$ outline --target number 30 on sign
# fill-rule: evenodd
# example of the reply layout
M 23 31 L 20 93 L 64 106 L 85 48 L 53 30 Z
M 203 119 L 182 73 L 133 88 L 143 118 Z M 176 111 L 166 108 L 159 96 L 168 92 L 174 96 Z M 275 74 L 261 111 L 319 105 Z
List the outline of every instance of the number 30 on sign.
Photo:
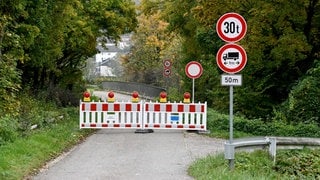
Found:
M 241 40 L 245 35 L 247 30 L 247 25 L 245 19 L 240 15 L 236 13 L 227 13 L 222 16 L 219 19 L 216 26 L 216 30 L 218 34 L 219 37 L 223 40 L 227 42 L 237 42 Z

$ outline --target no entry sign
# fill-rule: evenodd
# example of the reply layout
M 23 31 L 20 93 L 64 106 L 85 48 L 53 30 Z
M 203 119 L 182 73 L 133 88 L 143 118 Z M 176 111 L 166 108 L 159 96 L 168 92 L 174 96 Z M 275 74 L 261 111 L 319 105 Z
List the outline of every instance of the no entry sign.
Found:
M 236 13 L 227 13 L 222 16 L 219 19 L 216 25 L 216 30 L 218 35 L 223 41 L 230 42 L 237 42 L 241 40 L 245 35 L 247 30 L 247 25 L 245 19 L 240 15 Z
M 193 79 L 198 78 L 202 75 L 203 69 L 200 63 L 195 61 L 190 61 L 192 62 L 189 62 L 186 66 L 185 70 L 186 74 L 188 77 Z
M 236 73 L 240 71 L 245 67 L 247 60 L 247 58 L 245 50 L 240 46 L 236 44 L 226 44 L 220 48 L 217 54 L 216 59 L 218 65 L 220 69 L 226 73 L 232 74 Z

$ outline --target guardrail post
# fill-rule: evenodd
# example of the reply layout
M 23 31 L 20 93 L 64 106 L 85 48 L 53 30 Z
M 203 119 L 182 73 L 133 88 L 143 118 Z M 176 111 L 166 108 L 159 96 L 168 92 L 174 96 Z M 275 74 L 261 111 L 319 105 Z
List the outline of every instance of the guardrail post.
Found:
M 235 153 L 235 145 L 230 143 L 231 142 L 226 142 L 225 145 L 225 159 L 228 159 L 229 161 L 229 166 L 230 170 L 234 169 L 234 165 Z
M 270 142 L 269 147 L 269 153 L 273 159 L 273 163 L 275 164 L 276 158 L 276 149 L 277 143 L 276 138 L 272 137 L 267 138 L 269 141 Z

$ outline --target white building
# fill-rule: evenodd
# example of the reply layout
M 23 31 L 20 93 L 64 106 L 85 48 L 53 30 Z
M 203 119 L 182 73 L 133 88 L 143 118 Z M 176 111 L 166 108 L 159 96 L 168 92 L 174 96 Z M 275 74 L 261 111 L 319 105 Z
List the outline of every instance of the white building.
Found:
M 126 34 L 121 36 L 121 40 L 116 44 L 108 39 L 106 43 L 105 42 L 104 48 L 100 42 L 97 47 L 99 53 L 95 55 L 95 61 L 97 65 L 96 68 L 96 74 L 99 76 L 109 76 L 113 77 L 118 76 L 114 73 L 114 69 L 118 68 L 119 67 L 114 67 L 120 64 L 119 60 L 119 56 L 123 54 L 125 54 L 129 52 L 131 46 L 130 42 L 131 34 Z

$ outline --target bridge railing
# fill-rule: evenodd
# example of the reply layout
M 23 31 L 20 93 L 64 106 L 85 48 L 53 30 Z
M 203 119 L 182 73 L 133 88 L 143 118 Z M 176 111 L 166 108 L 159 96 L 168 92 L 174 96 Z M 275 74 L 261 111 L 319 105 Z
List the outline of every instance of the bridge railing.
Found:
M 112 81 L 104 81 L 106 82 L 102 82 L 102 87 L 107 90 L 112 90 L 116 91 L 129 92 L 138 91 L 142 96 L 151 97 L 158 97 L 161 92 L 164 91 L 165 91 L 165 89 L 161 87 L 154 86 L 141 83 L 130 82 Z

